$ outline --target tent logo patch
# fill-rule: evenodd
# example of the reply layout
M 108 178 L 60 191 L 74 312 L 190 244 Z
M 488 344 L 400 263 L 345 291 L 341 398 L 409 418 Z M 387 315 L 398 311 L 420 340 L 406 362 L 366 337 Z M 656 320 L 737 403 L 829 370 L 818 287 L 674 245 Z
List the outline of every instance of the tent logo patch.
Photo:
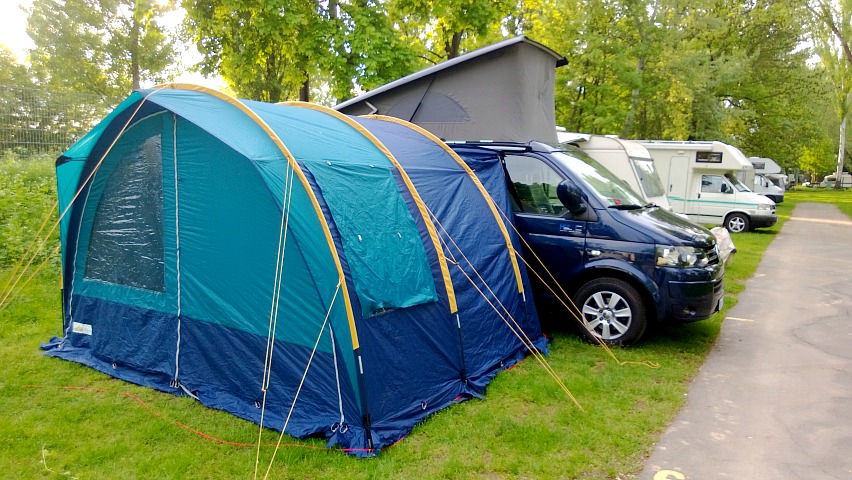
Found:
M 92 335 L 92 324 L 87 324 L 76 322 L 72 322 L 72 331 L 79 334 Z

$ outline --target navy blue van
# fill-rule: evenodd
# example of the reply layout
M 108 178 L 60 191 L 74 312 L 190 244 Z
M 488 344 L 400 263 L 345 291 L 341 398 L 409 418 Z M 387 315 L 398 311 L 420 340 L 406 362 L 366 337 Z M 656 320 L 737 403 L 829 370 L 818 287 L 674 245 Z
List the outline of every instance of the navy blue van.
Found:
M 536 261 L 537 256 L 579 309 L 584 333 L 592 340 L 598 339 L 611 344 L 630 344 L 640 339 L 651 321 L 691 322 L 707 318 L 722 307 L 724 264 L 720 261 L 714 236 L 707 230 L 653 204 L 645 204 L 629 186 L 579 149 L 564 144 L 556 147 L 536 142 L 480 142 L 449 142 L 450 146 L 474 169 L 488 189 L 493 191 L 496 182 L 506 182 L 513 210 L 515 225 L 533 252 L 525 251 L 524 258 L 542 277 L 547 275 Z M 554 300 L 550 291 L 540 283 L 533 289 L 538 302 Z M 486 175 L 487 169 L 496 170 L 496 174 Z

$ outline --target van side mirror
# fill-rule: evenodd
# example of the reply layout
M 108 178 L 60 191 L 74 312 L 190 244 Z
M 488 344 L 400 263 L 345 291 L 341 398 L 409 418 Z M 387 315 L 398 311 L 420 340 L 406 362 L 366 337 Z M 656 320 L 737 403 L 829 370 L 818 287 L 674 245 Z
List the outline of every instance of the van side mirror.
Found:
M 583 200 L 582 194 L 578 187 L 573 183 L 567 180 L 562 180 L 557 187 L 557 196 L 565 208 L 571 213 L 575 215 L 581 214 L 585 212 L 587 208 Z

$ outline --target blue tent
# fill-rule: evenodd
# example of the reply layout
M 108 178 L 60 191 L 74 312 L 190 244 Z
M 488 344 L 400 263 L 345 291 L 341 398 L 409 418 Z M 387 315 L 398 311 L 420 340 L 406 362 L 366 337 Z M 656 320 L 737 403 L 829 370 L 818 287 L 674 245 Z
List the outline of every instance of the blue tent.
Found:
M 401 438 L 426 416 L 459 400 L 480 395 L 496 372 L 522 359 L 529 349 L 545 347 L 533 304 L 526 301 L 527 279 L 513 252 L 516 239 L 498 212 L 509 204 L 495 204 L 467 166 L 445 144 L 413 125 L 381 119 L 355 119 L 322 107 L 302 103 L 277 105 L 237 100 L 201 87 L 171 85 L 134 93 L 57 161 L 64 288 L 64 336 L 48 344 L 46 354 L 81 363 L 125 380 L 180 395 L 190 395 L 208 405 L 298 437 L 321 435 L 353 454 L 369 455 Z

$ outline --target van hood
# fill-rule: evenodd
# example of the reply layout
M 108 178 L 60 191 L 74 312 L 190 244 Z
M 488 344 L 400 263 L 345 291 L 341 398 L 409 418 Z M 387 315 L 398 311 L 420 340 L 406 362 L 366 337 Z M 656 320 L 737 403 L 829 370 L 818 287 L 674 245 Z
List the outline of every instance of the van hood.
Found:
M 655 206 L 632 210 L 623 210 L 618 213 L 624 214 L 624 220 L 629 219 L 630 226 L 653 238 L 654 244 L 687 245 L 704 248 L 714 247 L 716 240 L 714 236 L 709 230 L 663 208 Z

